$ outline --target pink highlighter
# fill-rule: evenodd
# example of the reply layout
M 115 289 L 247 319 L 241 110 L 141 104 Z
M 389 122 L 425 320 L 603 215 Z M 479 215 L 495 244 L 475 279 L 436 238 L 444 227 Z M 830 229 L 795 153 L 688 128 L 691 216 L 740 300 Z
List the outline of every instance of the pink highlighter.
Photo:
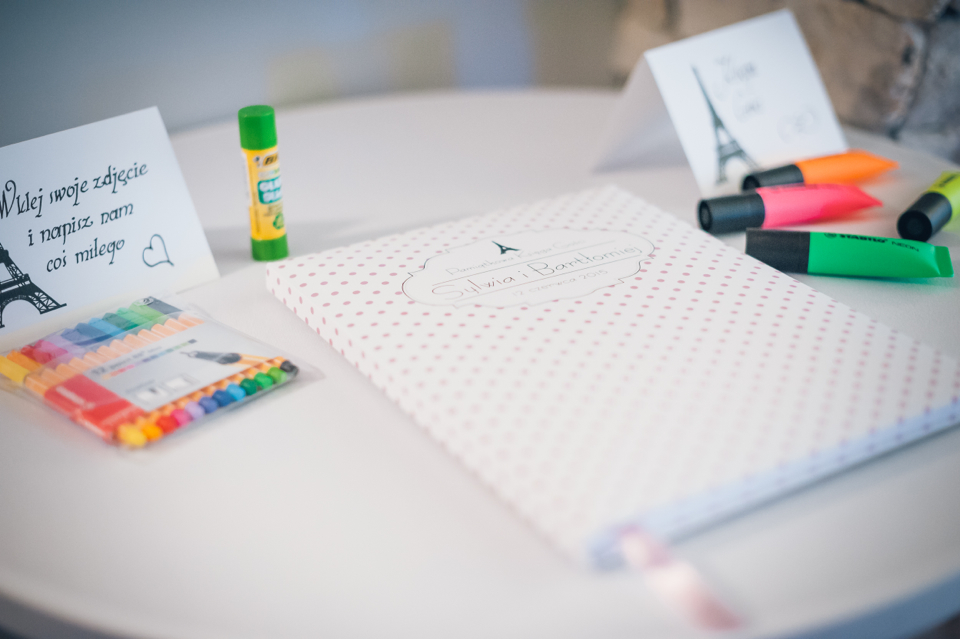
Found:
M 701 200 L 698 205 L 698 218 L 702 229 L 713 234 L 743 231 L 749 228 L 769 228 L 800 224 L 838 216 L 867 207 L 880 206 L 882 202 L 872 197 L 854 185 L 821 184 L 806 186 L 802 185 L 763 187 L 742 194 Z

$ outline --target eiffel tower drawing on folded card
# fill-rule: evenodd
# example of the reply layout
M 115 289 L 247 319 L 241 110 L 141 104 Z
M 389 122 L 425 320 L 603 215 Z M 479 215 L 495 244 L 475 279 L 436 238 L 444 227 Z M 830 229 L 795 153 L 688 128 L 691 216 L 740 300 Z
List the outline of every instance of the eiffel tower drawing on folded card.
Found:
M 752 171 L 760 168 L 757 164 L 746 152 L 729 132 L 716 111 L 712 103 L 696 68 L 691 67 L 712 116 L 714 131 L 716 139 L 718 168 L 716 185 L 722 184 L 727 181 L 726 170 L 726 164 L 732 159 L 736 158 L 747 164 Z
M 3 328 L 2 317 L 3 310 L 11 303 L 18 300 L 23 300 L 31 303 L 42 314 L 58 309 L 67 305 L 58 303 L 33 282 L 28 274 L 22 272 L 13 261 L 8 251 L 0 243 L 0 265 L 6 268 L 9 279 L 0 279 L 0 328 Z

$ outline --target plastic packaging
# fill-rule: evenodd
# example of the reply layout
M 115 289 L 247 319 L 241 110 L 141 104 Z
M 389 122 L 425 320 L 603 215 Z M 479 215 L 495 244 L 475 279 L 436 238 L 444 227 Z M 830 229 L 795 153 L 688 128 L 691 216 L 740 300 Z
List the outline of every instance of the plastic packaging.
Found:
M 136 449 L 227 409 L 238 407 L 295 379 L 301 368 L 278 350 L 206 318 L 201 314 L 153 297 L 148 297 L 66 328 L 0 355 L 0 372 L 6 389 L 40 402 L 111 443 Z

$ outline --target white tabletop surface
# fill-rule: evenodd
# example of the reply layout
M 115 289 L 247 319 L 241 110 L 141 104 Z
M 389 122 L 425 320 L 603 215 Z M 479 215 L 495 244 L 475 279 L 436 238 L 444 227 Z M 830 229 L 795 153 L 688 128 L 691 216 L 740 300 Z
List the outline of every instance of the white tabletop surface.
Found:
M 121 452 L 20 398 L 0 395 L 0 625 L 25 636 L 248 637 L 589 638 L 702 637 L 654 599 L 636 573 L 592 574 L 561 556 L 474 479 L 340 356 L 268 293 L 262 265 L 251 262 L 235 122 L 173 136 L 174 147 L 223 276 L 183 296 L 216 319 L 283 348 L 321 371 L 229 415 L 140 452 Z M 663 165 L 598 175 L 589 170 L 614 92 L 536 92 L 427 94 L 327 104 L 278 113 L 287 226 L 294 255 L 608 183 L 617 184 L 693 224 L 698 195 L 692 174 L 679 157 L 663 158 Z M 693 562 L 749 622 L 736 637 L 903 637 L 960 612 L 960 429 L 953 429 L 741 516 L 678 544 L 675 552 Z M 958 279 L 922 283 L 801 276 L 802 281 L 941 350 L 960 357 Z M 864 187 L 887 205 L 829 228 L 894 237 L 896 217 L 949 163 L 849 129 L 848 142 L 901 161 L 899 172 Z M 934 239 L 960 255 L 960 235 L 944 231 Z M 743 233 L 725 239 L 743 249 Z

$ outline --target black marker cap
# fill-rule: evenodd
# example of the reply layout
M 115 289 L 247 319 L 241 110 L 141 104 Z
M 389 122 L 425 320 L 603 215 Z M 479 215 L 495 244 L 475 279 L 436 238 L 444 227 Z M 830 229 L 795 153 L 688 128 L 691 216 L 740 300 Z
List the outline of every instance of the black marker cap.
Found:
M 950 201 L 942 193 L 928 192 L 923 195 L 899 217 L 897 225 L 898 232 L 902 238 L 911 240 L 926 241 L 941 229 L 950 219 L 953 213 Z
M 745 191 L 756 188 L 783 185 L 800 184 L 804 184 L 804 177 L 799 167 L 795 165 L 788 165 L 768 170 L 755 172 L 745 176 L 742 182 L 741 190 Z
M 810 232 L 748 229 L 746 233 L 746 254 L 751 256 L 781 271 L 799 273 L 807 273 L 810 247 Z
M 701 200 L 698 205 L 698 217 L 700 225 L 703 230 L 713 234 L 717 234 L 740 231 L 761 226 L 765 218 L 765 212 L 764 203 L 760 195 L 752 192 L 739 195 L 721 197 Z
M 292 363 L 288 360 L 284 360 L 279 367 L 283 371 L 291 375 L 295 375 L 299 372 L 299 368 Z

